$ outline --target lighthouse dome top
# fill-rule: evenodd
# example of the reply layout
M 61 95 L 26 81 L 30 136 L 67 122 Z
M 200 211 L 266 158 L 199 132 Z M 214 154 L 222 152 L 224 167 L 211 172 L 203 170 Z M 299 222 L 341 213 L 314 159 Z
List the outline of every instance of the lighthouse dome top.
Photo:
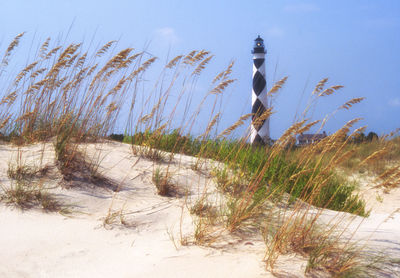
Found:
M 254 43 L 254 47 L 252 52 L 253 54 L 256 53 L 266 53 L 264 45 L 264 40 L 258 35 L 259 36 L 255 39 Z

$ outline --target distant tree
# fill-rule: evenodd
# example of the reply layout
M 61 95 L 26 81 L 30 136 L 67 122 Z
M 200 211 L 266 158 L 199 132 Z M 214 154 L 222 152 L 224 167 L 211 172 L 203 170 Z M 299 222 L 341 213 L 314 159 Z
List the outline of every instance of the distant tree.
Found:
M 122 134 L 114 134 L 114 133 L 110 135 L 109 138 L 113 140 L 122 142 L 124 138 L 124 135 Z
M 354 143 L 361 143 L 365 141 L 366 141 L 366 137 L 364 133 L 362 132 L 360 133 L 356 133 L 356 134 L 352 136 L 352 140 L 350 140 Z
M 376 133 L 371 131 L 372 132 L 369 132 L 366 138 L 367 142 L 368 141 L 378 140 L 379 137 L 378 136 Z

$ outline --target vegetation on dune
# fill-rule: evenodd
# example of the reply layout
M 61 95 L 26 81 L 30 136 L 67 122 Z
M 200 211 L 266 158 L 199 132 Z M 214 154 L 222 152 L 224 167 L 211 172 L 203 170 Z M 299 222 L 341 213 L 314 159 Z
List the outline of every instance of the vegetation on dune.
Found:
M 248 123 L 253 114 L 245 114 L 223 131 L 218 130 L 222 115 L 220 110 L 223 94 L 235 80 L 231 77 L 233 62 L 214 77 L 204 95 L 196 95 L 194 90 L 202 73 L 214 57 L 207 51 L 192 51 L 185 55 L 178 55 L 163 66 L 159 75 L 152 87 L 146 86 L 144 75 L 156 64 L 157 58 L 145 52 L 135 52 L 130 48 L 112 52 L 117 43 L 112 40 L 93 53 L 85 49 L 82 43 L 73 43 L 67 46 L 52 45 L 50 37 L 44 42 L 24 68 L 9 81 L 0 94 L 0 132 L 3 139 L 18 145 L 47 141 L 53 142 L 59 169 L 65 181 L 73 180 L 76 175 L 94 184 L 105 184 L 108 189 L 119 190 L 98 173 L 99 161 L 89 161 L 80 149 L 81 143 L 98 141 L 111 134 L 109 138 L 131 144 L 132 154 L 152 160 L 154 164 L 152 180 L 159 194 L 170 198 L 182 196 L 171 181 L 172 175 L 167 162 L 172 161 L 175 154 L 186 154 L 196 157 L 193 170 L 200 170 L 207 158 L 221 163 L 210 172 L 226 202 L 212 203 L 204 193 L 190 210 L 195 216 L 194 241 L 203 245 L 217 237 L 215 230 L 240 231 L 251 226 L 263 231 L 267 247 L 266 262 L 272 267 L 276 256 L 289 250 L 309 257 L 308 271 L 323 269 L 335 275 L 340 275 L 357 266 L 356 256 L 343 246 L 333 224 L 320 227 L 318 220 L 324 208 L 366 216 L 365 203 L 355 193 L 355 186 L 339 176 L 337 169 L 345 167 L 352 169 L 359 166 L 366 169 L 376 169 L 376 163 L 398 159 L 400 155 L 398 138 L 377 138 L 374 134 L 361 137 L 364 127 L 353 130 L 359 119 L 351 120 L 339 130 L 316 143 L 299 148 L 294 145 L 296 136 L 320 125 L 319 130 L 326 124 L 326 120 L 311 122 L 305 117 L 317 100 L 333 94 L 343 86 L 327 86 L 328 79 L 321 80 L 313 91 L 301 119 L 295 123 L 271 146 L 253 146 L 247 143 L 247 133 L 239 140 L 231 134 Z M 51 203 L 41 192 L 34 191 L 30 183 L 21 182 L 12 187 L 4 187 L 1 200 L 18 204 Z M 393 187 L 399 179 L 398 166 L 386 165 L 378 173 L 384 187 Z M 0 66 L 0 78 L 4 78 L 4 71 L 24 34 L 19 34 L 6 50 Z M 22 166 L 16 170 L 9 168 L 10 179 L 27 180 L 37 174 Z M 200 117 L 210 119 L 200 136 L 193 136 L 193 128 Z M 337 110 L 347 110 L 364 99 L 354 98 L 341 105 Z M 104 223 L 110 224 L 118 217 L 124 222 L 121 212 L 114 214 L 111 209 Z M 269 92 L 269 96 L 276 94 L 286 81 L 286 76 L 276 83 Z M 125 135 L 115 134 L 117 123 L 121 126 L 126 121 Z M 266 119 L 273 113 L 271 108 L 254 121 Z
M 19 163 L 16 165 L 10 164 L 7 171 L 7 175 L 11 180 L 11 185 L 8 187 L 2 187 L 3 192 L 0 196 L 0 200 L 8 204 L 24 209 L 28 209 L 36 207 L 42 208 L 45 211 L 50 211 L 67 212 L 62 204 L 56 199 L 54 195 L 50 194 L 43 185 L 45 177 L 50 168 L 46 167 L 38 168 Z
M 227 162 L 227 168 L 244 173 L 248 176 L 248 182 L 256 176 L 259 180 L 254 195 L 254 202 L 259 202 L 271 196 L 281 196 L 283 192 L 290 193 L 292 201 L 298 198 L 308 201 L 313 205 L 340 211 L 345 211 L 365 216 L 366 214 L 364 201 L 354 194 L 355 186 L 339 176 L 331 169 L 322 173 L 322 165 L 318 166 L 314 160 L 304 164 L 293 154 L 291 149 L 284 150 L 272 159 L 273 148 L 268 146 L 262 147 L 254 147 L 242 141 L 232 140 L 201 140 L 188 136 L 180 136 L 178 129 L 168 134 L 138 133 L 133 136 L 123 136 L 123 142 L 130 143 L 140 146 L 146 146 L 154 150 L 161 150 L 174 153 L 176 152 L 197 157 L 210 158 L 218 161 Z M 309 182 L 317 177 L 326 183 L 318 189 L 318 195 L 311 197 L 317 190 L 318 185 L 315 181 Z M 264 168 L 263 175 L 259 177 L 259 171 Z

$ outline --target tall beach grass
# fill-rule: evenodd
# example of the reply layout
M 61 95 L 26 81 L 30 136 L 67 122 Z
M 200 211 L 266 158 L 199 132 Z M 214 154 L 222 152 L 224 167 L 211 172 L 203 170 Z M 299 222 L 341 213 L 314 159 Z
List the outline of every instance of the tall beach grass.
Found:
M 310 101 L 302 117 L 285 131 L 272 145 L 252 146 L 248 141 L 248 130 L 240 137 L 232 137 L 233 132 L 249 124 L 252 114 L 243 115 L 225 129 L 219 130 L 223 113 L 219 110 L 223 95 L 235 81 L 232 75 L 234 63 L 230 63 L 210 81 L 210 87 L 200 97 L 195 89 L 203 72 L 212 61 L 213 57 L 208 51 L 202 50 L 176 56 L 160 67 L 157 57 L 129 48 L 117 50 L 116 41 L 110 41 L 96 51 L 89 52 L 81 42 L 64 45 L 55 45 L 50 38 L 44 41 L 22 70 L 14 76 L 5 76 L 24 34 L 19 34 L 2 53 L 0 80 L 11 80 L 0 94 L 0 129 L 2 139 L 18 145 L 49 141 L 53 142 L 60 171 L 66 177 L 73 171 L 78 171 L 77 163 L 83 164 L 79 147 L 85 142 L 98 142 L 110 136 L 131 145 L 132 153 L 146 159 L 153 160 L 155 164 L 171 161 L 176 153 L 197 157 L 192 169 L 200 169 L 202 164 L 209 159 L 219 162 L 223 165 L 211 171 L 221 192 L 227 198 L 222 208 L 211 213 L 203 213 L 205 209 L 218 205 L 206 203 L 205 199 L 199 199 L 197 211 L 195 238 L 200 242 L 206 242 L 207 234 L 216 229 L 237 232 L 250 227 L 257 227 L 266 242 L 266 263 L 272 268 L 278 254 L 286 252 L 297 252 L 309 257 L 308 272 L 321 268 L 335 275 L 343 275 L 357 264 L 357 255 L 349 252 L 346 244 L 342 244 L 336 224 L 321 226 L 318 221 L 324 209 L 346 212 L 364 217 L 368 215 L 364 202 L 356 193 L 355 186 L 339 175 L 337 169 L 354 159 L 359 166 L 371 165 L 388 153 L 398 159 L 397 152 L 390 149 L 399 139 L 383 139 L 368 146 L 360 145 L 356 151 L 350 138 L 362 130 L 355 128 L 359 119 L 349 120 L 342 128 L 318 142 L 300 148 L 295 145 L 296 136 L 311 129 L 322 130 L 327 120 L 311 121 L 306 118 L 307 112 L 320 99 L 329 97 L 343 86 L 327 86 L 328 79 L 321 80 L 312 91 Z M 156 65 L 161 69 L 151 87 L 145 84 L 145 74 Z M 163 178 L 169 176 L 159 171 L 152 176 L 160 192 L 166 195 Z M 379 174 L 383 184 L 394 181 L 393 168 L 385 169 Z M 344 103 L 338 110 L 346 110 L 360 102 L 363 98 L 355 98 Z M 288 79 L 283 77 L 269 91 L 270 96 L 277 93 Z M 209 119 L 202 132 L 198 132 L 198 118 Z M 271 116 L 271 108 L 257 120 L 261 121 Z M 125 126 L 124 131 L 116 130 L 116 124 Z

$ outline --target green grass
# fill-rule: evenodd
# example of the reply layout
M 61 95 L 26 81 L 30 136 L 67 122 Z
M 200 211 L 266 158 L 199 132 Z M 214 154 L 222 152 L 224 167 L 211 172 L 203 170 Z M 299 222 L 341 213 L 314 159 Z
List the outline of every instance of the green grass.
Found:
M 282 196 L 282 192 L 288 193 L 292 196 L 290 200 L 294 201 L 297 197 L 319 207 L 324 207 L 332 210 L 349 212 L 364 216 L 369 215 L 365 208 L 365 202 L 355 193 L 355 186 L 339 176 L 332 170 L 326 173 L 322 173 L 322 166 L 317 167 L 316 163 L 310 163 L 303 165 L 291 155 L 292 150 L 286 150 L 283 154 L 275 156 L 271 160 L 271 147 L 256 147 L 246 144 L 241 141 L 217 140 L 205 140 L 201 141 L 190 136 L 183 136 L 176 130 L 168 134 L 138 133 L 132 136 L 124 136 L 123 142 L 132 144 L 175 153 L 177 152 L 192 156 L 212 159 L 224 162 L 230 170 L 243 172 L 249 175 L 249 180 L 254 179 L 263 172 L 257 189 L 253 197 L 254 205 L 267 198 L 278 196 Z M 317 176 L 319 181 L 324 181 L 323 185 L 315 183 Z M 317 191 L 318 196 L 311 196 Z M 295 175 L 297 179 L 291 179 Z
M 111 41 L 95 52 L 82 43 L 61 46 L 47 39 L 37 51 L 38 55 L 28 58 L 26 67 L 14 76 L 1 77 L 2 81 L 10 82 L 1 93 L 0 110 L 0 131 L 5 139 L 18 144 L 23 144 L 53 139 L 58 164 L 65 181 L 73 183 L 82 176 L 88 181 L 117 191 L 119 189 L 96 174 L 99 162 L 85 163 L 78 150 L 80 143 L 92 142 L 111 134 L 110 138 L 132 144 L 132 153 L 153 161 L 153 180 L 159 193 L 171 197 L 187 196 L 169 180 L 173 173 L 156 168 L 158 163 L 170 164 L 175 154 L 186 154 L 196 158 L 196 162 L 192 169 L 203 170 L 202 166 L 205 159 L 209 158 L 222 163 L 224 167 L 214 170 L 215 178 L 226 200 L 220 204 L 203 200 L 193 208 L 195 228 L 194 236 L 198 244 L 217 239 L 219 233 L 211 234 L 220 227 L 233 231 L 245 226 L 260 227 L 260 218 L 270 218 L 278 209 L 280 214 L 289 215 L 288 222 L 276 227 L 278 237 L 274 237 L 271 244 L 278 246 L 288 243 L 300 244 L 296 248 L 309 255 L 310 269 L 325 263 L 319 255 L 336 258 L 329 244 L 324 251 L 317 248 L 324 241 L 318 236 L 307 237 L 311 228 L 317 227 L 319 214 L 313 215 L 308 209 L 302 210 L 297 204 L 310 204 L 318 207 L 353 213 L 363 216 L 367 215 L 364 202 L 355 194 L 355 186 L 338 176 L 336 168 L 349 161 L 350 168 L 374 154 L 371 150 L 379 151 L 387 146 L 388 156 L 379 155 L 386 160 L 400 158 L 400 152 L 396 144 L 390 144 L 385 140 L 378 144 L 372 140 L 367 147 L 364 141 L 355 148 L 352 140 L 346 140 L 357 133 L 347 136 L 359 119 L 351 120 L 335 133 L 315 145 L 298 148 L 292 145 L 296 136 L 317 126 L 318 121 L 310 122 L 306 120 L 317 100 L 332 94 L 343 86 L 333 86 L 326 88 L 328 78 L 321 80 L 314 89 L 300 120 L 287 129 L 273 146 L 253 146 L 247 143 L 246 138 L 230 140 L 232 132 L 240 126 L 249 125 L 249 121 L 258 115 L 247 114 L 240 117 L 234 124 L 220 132 L 222 111 L 217 110 L 226 105 L 223 94 L 234 81 L 231 77 L 233 62 L 209 81 L 210 89 L 199 95 L 196 85 L 204 82 L 199 80 L 201 73 L 213 56 L 207 51 L 194 51 L 174 58 L 164 65 L 158 77 L 152 83 L 144 73 L 158 60 L 146 52 L 134 52 L 132 48 L 120 49 Z M 21 181 L 7 192 L 3 200 L 19 204 L 38 204 L 43 200 L 49 200 L 31 186 Z M 209 119 L 209 123 L 201 136 L 190 135 L 196 127 L 197 119 Z M 9 57 L 18 44 L 22 34 L 16 37 L 6 50 L 5 57 Z M 338 108 L 347 110 L 364 98 L 354 98 Z M 283 86 L 287 78 L 283 78 L 272 87 L 269 93 L 274 94 Z M 363 164 L 368 170 L 374 169 L 378 156 Z M 22 168 L 14 174 L 29 179 L 31 174 Z M 126 136 L 111 133 L 125 124 Z M 105 222 L 123 215 L 113 213 L 111 208 Z M 356 149 L 351 163 L 346 151 Z M 332 235 L 328 227 L 323 227 L 321 235 Z M 315 240 L 314 253 L 307 247 L 308 243 Z M 272 227 L 277 223 L 272 220 L 265 226 Z M 294 206 L 282 205 L 281 201 L 288 202 Z M 273 253 L 277 255 L 281 250 L 273 248 Z M 269 117 L 271 110 L 260 116 Z M 178 126 L 177 130 L 169 130 L 171 126 Z M 116 52 L 107 52 L 115 47 Z M 325 126 L 325 118 L 320 124 Z M 352 266 L 352 261 L 345 258 Z

